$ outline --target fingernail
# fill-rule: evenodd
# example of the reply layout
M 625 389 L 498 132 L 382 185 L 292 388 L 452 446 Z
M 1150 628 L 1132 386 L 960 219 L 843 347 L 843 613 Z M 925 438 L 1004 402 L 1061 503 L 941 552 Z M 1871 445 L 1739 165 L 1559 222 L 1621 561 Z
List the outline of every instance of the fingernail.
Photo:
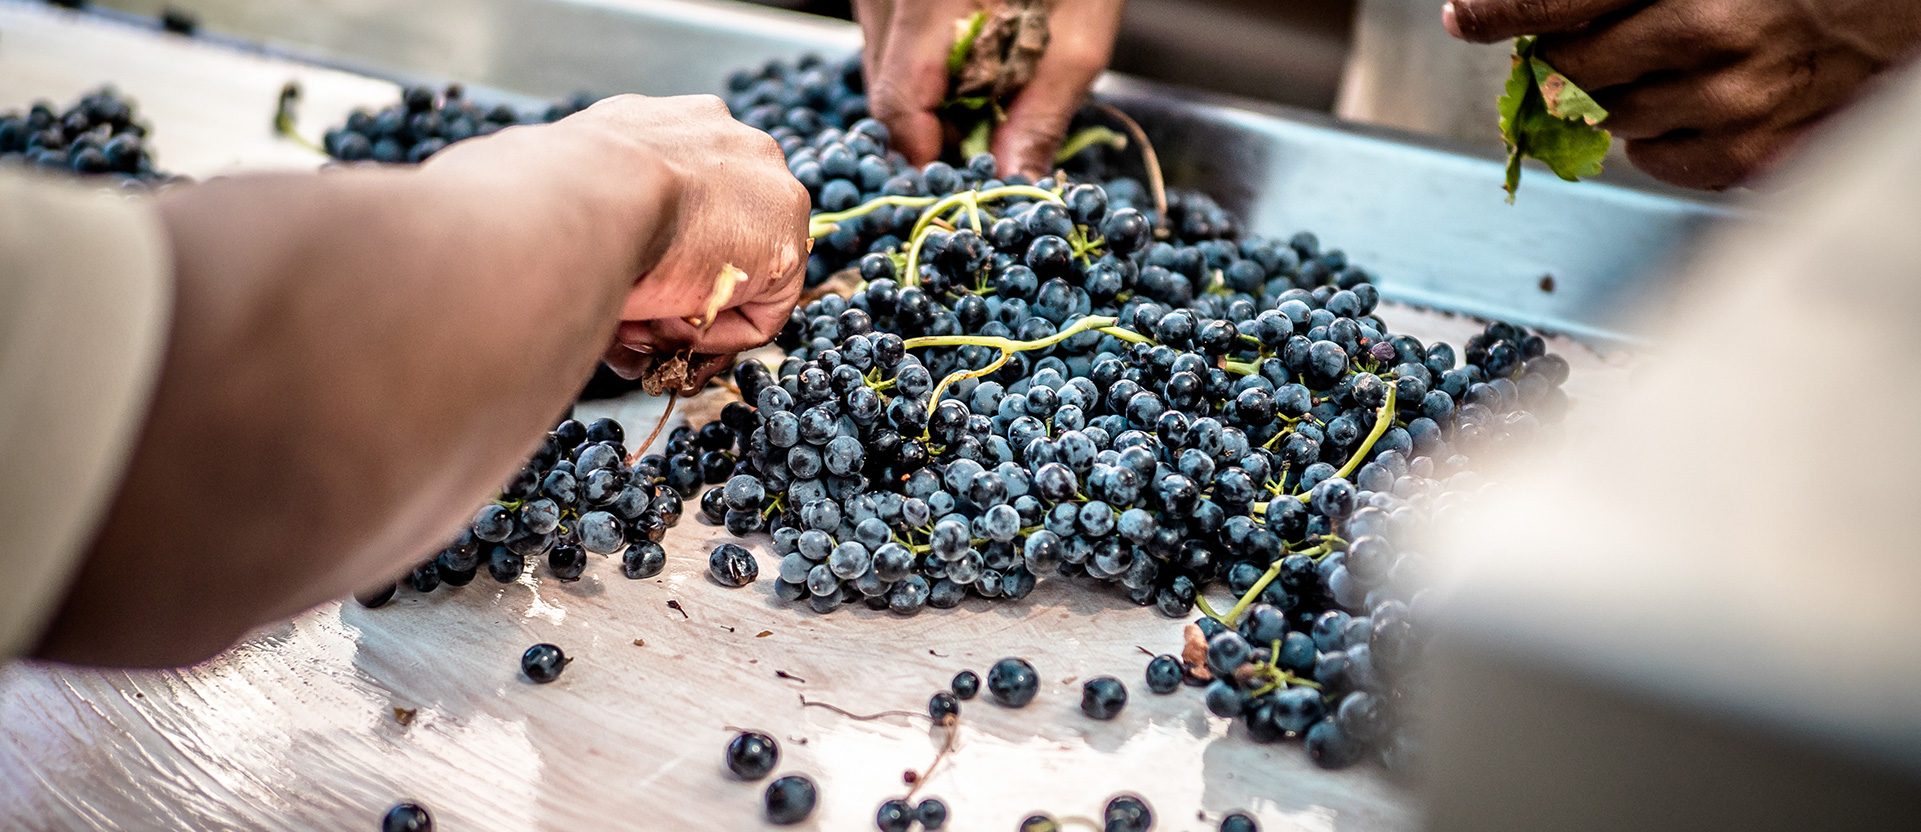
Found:
M 1452 36 L 1456 38 L 1464 37 L 1459 26 L 1455 4 L 1450 0 L 1442 5 L 1442 21 L 1444 29 Z

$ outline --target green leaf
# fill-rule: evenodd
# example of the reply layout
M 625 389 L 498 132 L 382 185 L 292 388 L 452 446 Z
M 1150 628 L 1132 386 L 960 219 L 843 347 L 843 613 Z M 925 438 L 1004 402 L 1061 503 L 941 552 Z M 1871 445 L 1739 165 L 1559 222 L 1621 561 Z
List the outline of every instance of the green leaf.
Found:
M 1544 108 L 1523 110 L 1518 128 L 1527 155 L 1543 162 L 1564 180 L 1573 181 L 1600 174 L 1611 143 L 1611 134 L 1577 119 L 1567 119 L 1554 116 Z
M 1516 38 L 1512 71 L 1497 104 L 1501 134 L 1508 151 L 1505 181 L 1508 203 L 1513 204 L 1525 158 L 1537 158 L 1564 180 L 1572 181 L 1600 174 L 1612 136 L 1599 126 L 1609 115 L 1594 99 L 1544 61 L 1534 55 L 1535 38 Z
M 1526 153 L 1523 139 L 1517 127 L 1528 98 L 1537 92 L 1527 62 L 1521 56 L 1517 53 L 1513 63 L 1514 68 L 1505 86 L 1504 93 L 1497 103 L 1500 131 L 1508 152 L 1505 182 L 1508 203 L 1513 203 L 1521 174 L 1521 162 Z
M 947 63 L 947 72 L 950 77 L 958 74 L 965 65 L 973 46 L 983 29 L 987 19 L 986 11 L 976 11 L 958 25 L 959 33 L 950 50 Z

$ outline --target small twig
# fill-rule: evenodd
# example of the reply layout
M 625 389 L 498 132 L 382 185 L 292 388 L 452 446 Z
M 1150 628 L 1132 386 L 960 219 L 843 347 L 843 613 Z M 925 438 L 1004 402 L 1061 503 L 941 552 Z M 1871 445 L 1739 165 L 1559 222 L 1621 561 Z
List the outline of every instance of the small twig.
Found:
M 803 684 L 807 684 L 807 680 L 784 670 L 775 669 L 774 673 L 779 678 L 795 681 Z
M 647 448 L 651 446 L 658 437 L 674 411 L 679 395 L 677 390 L 668 395 L 663 413 L 645 440 L 635 447 L 629 454 L 625 464 L 631 466 L 639 461 L 645 454 Z
M 809 700 L 804 693 L 799 695 L 799 701 L 803 707 L 816 707 L 826 709 L 848 718 L 860 721 L 873 721 L 896 716 L 900 717 L 925 719 L 931 721 L 931 717 L 924 713 L 902 710 L 886 710 L 868 714 L 858 714 L 850 711 L 828 702 L 817 700 Z
M 687 612 L 676 599 L 671 599 L 666 602 L 667 607 L 682 614 L 684 619 L 691 620 L 691 616 Z
M 954 749 L 957 739 L 959 726 L 957 721 L 952 721 L 946 724 L 947 732 L 946 739 L 933 760 L 926 768 L 921 771 L 904 799 L 911 801 L 915 795 L 928 781 L 938 766 Z
M 1167 216 L 1167 203 L 1165 181 L 1156 151 L 1144 130 L 1136 121 L 1114 105 L 1104 102 L 1096 102 L 1095 106 L 1121 123 L 1139 146 L 1150 189 L 1155 201 L 1160 227 L 1165 227 Z

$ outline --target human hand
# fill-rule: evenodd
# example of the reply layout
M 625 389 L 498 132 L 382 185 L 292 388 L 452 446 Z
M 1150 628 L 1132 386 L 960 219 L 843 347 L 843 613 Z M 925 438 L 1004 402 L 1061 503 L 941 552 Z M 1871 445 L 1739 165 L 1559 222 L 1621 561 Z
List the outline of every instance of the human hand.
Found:
M 889 126 L 896 146 L 912 163 L 923 164 L 937 157 L 943 146 L 943 134 L 938 110 L 948 91 L 947 59 L 956 37 L 956 23 L 977 10 L 978 0 L 855 0 L 856 15 L 865 36 L 863 63 L 871 111 Z M 1122 0 L 1054 0 L 1049 11 L 1050 42 L 1031 80 L 1007 107 L 1007 119 L 996 131 L 992 149 L 1004 171 L 1039 176 L 1052 169 L 1053 155 L 1064 138 L 1070 120 L 1110 58 L 1120 23 Z
M 765 344 L 777 334 L 800 296 L 807 250 L 809 194 L 790 174 L 777 144 L 766 134 L 733 120 L 718 98 L 707 96 L 656 98 L 625 96 L 601 102 L 573 118 L 602 118 L 614 129 L 638 136 L 664 164 L 673 195 L 672 220 L 662 240 L 663 247 L 628 295 L 614 346 L 605 357 L 611 367 L 626 377 L 638 376 L 650 353 L 684 351 L 703 356 L 724 356 Z M 693 383 L 703 383 L 721 362 L 697 362 Z
M 603 357 L 616 371 L 630 377 L 640 374 L 649 354 L 686 351 L 697 355 L 723 356 L 766 343 L 776 335 L 799 298 L 807 249 L 808 194 L 787 170 L 782 153 L 770 137 L 731 118 L 723 103 L 714 96 L 652 97 L 625 95 L 605 99 L 552 125 L 508 129 L 486 139 L 456 144 L 429 160 L 425 171 L 447 171 L 466 179 L 512 177 L 501 193 L 559 194 L 551 210 L 578 215 L 557 227 L 607 229 L 587 240 L 556 240 L 554 244 L 607 245 L 623 247 L 618 289 L 626 293 L 615 343 Z
M 1720 189 L 1736 185 L 1780 159 L 1820 119 L 1853 100 L 1873 77 L 1909 56 L 1921 41 L 1921 4 L 1889 0 L 1447 0 L 1442 25 L 1457 38 L 1489 43 L 1524 35 L 1540 35 L 1538 54 L 1611 112 L 1603 126 L 1625 141 L 1630 161 L 1656 178 L 1687 187 Z

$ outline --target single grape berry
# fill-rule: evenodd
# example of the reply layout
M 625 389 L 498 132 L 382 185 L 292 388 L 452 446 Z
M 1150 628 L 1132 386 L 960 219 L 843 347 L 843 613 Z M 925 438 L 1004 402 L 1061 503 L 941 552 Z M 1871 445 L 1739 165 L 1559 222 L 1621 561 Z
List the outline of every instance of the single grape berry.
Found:
M 928 705 L 928 713 L 937 725 L 949 725 L 958 719 L 960 711 L 959 701 L 952 692 L 940 691 L 931 696 Z
M 541 643 L 528 648 L 523 654 L 520 665 L 522 673 L 531 681 L 541 684 L 549 683 L 557 679 L 563 670 L 572 660 L 565 655 L 561 648 L 549 643 Z
M 1101 676 L 1086 681 L 1083 686 L 1081 708 L 1086 715 L 1095 719 L 1106 720 L 1114 718 L 1126 704 L 1127 694 L 1125 687 L 1119 680 L 1111 676 Z
M 708 570 L 711 578 L 717 583 L 723 586 L 733 588 L 743 587 L 757 579 L 759 571 L 757 562 L 753 555 L 741 546 L 730 543 L 722 543 L 714 549 L 710 556 Z
M 1062 828 L 1055 819 L 1044 813 L 1035 813 L 1023 819 L 1018 828 L 1018 832 L 1058 832 Z
M 1146 684 L 1151 691 L 1157 694 L 1169 694 L 1178 689 L 1181 684 L 1184 674 L 1182 662 L 1173 655 L 1163 654 L 1153 658 L 1148 664 L 1146 670 Z
M 1220 832 L 1258 832 L 1259 828 L 1258 823 L 1250 816 L 1241 812 L 1233 812 L 1223 818 L 1219 826 Z
M 657 542 L 642 540 L 631 544 L 623 554 L 622 567 L 622 574 L 629 579 L 642 579 L 652 577 L 660 573 L 664 567 L 666 559 L 664 548 Z
M 769 783 L 764 796 L 764 807 L 767 820 L 775 825 L 790 825 L 800 823 L 809 817 L 815 808 L 818 795 L 815 783 L 805 775 L 785 775 Z
M 738 734 L 727 744 L 725 759 L 726 765 L 732 773 L 744 780 L 758 780 L 768 775 L 777 766 L 780 755 L 778 744 L 770 735 L 754 731 L 746 731 Z
M 912 806 L 902 799 L 896 798 L 882 802 L 876 813 L 876 827 L 883 832 L 908 832 L 917 819 Z
M 930 832 L 941 829 L 948 820 L 949 813 L 947 805 L 938 798 L 928 798 L 921 801 L 916 808 L 915 813 L 924 830 Z
M 996 662 L 990 670 L 987 681 L 990 694 L 1000 704 L 1007 707 L 1020 708 L 1032 702 L 1038 692 L 1039 680 L 1034 667 L 1024 659 L 1009 657 Z
M 382 832 L 433 832 L 434 823 L 431 815 L 425 807 L 412 802 L 402 802 L 390 808 L 382 819 Z
M 956 697 L 962 700 L 970 700 L 977 695 L 980 685 L 980 677 L 972 670 L 963 670 L 956 674 L 951 683 L 950 688 Z
M 1146 832 L 1153 827 L 1153 813 L 1143 798 L 1130 794 L 1121 794 L 1111 799 L 1105 807 L 1103 824 L 1105 832 Z

